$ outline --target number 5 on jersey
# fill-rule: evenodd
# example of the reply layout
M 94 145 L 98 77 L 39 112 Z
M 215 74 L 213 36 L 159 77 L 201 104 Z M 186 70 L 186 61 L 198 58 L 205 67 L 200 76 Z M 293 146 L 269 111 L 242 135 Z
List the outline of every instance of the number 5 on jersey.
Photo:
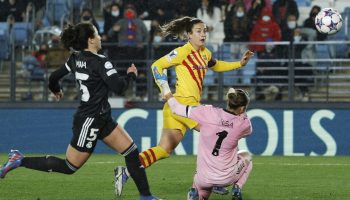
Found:
M 89 100 L 90 96 L 90 94 L 87 87 L 84 85 L 82 81 L 84 81 L 88 79 L 89 77 L 89 75 L 87 74 L 76 72 L 75 73 L 75 77 L 79 84 L 80 91 L 82 92 L 81 100 L 85 102 L 87 102 Z

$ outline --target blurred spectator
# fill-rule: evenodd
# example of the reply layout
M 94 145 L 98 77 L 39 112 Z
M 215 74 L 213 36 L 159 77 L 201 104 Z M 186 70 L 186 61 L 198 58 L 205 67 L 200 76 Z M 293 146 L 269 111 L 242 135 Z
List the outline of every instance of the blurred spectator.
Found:
M 104 29 L 102 37 L 102 40 L 105 41 L 118 42 L 117 37 L 116 37 L 112 39 L 112 41 L 107 38 L 108 33 L 115 23 L 117 23 L 118 20 L 122 18 L 122 12 L 118 4 L 114 3 L 110 5 L 106 6 L 103 11 L 104 21 Z M 115 35 L 117 36 L 117 34 Z
M 34 51 L 32 54 L 25 57 L 23 59 L 22 71 L 19 73 L 23 76 L 28 78 L 32 80 L 43 80 L 46 69 L 46 57 L 48 50 L 48 45 L 46 44 L 42 44 L 39 49 L 38 51 Z
M 148 1 L 150 0 L 123 0 L 123 4 L 124 6 L 129 5 L 133 5 L 138 17 L 138 18 L 143 19 L 148 19 L 149 15 L 149 7 L 148 9 L 149 4 Z
M 10 15 L 8 15 L 6 20 L 8 28 L 8 34 L 11 35 L 11 33 L 13 26 L 15 23 L 16 22 L 14 17 L 11 13 Z
M 34 4 L 32 2 L 28 2 L 27 6 L 26 7 L 25 12 L 23 14 L 23 21 L 26 22 L 32 22 L 35 18 L 34 8 Z
M 236 3 L 242 3 L 244 4 L 245 12 L 248 12 L 248 9 L 249 11 L 252 5 L 252 2 L 255 0 L 228 0 L 229 4 L 228 6 L 230 7 L 230 6 L 234 7 L 234 6 L 238 4 Z M 227 9 L 231 10 L 230 8 Z
M 25 12 L 25 8 L 26 6 L 24 2 L 25 1 L 11 0 L 7 0 L 9 1 L 5 1 L 4 8 L 4 10 L 6 14 L 6 16 L 11 15 L 13 15 L 15 19 L 16 22 L 20 22 L 23 21 L 23 16 Z
M 296 1 L 294 0 L 276 0 L 273 4 L 273 16 L 274 16 L 276 21 L 280 26 L 282 28 L 286 22 L 287 18 L 290 14 L 293 14 L 298 20 L 299 16 L 299 12 Z
M 141 19 L 137 17 L 137 14 L 133 5 L 127 5 L 124 12 L 124 17 L 117 22 L 109 32 L 113 31 L 118 33 L 118 40 L 120 47 L 121 52 L 117 53 L 121 56 L 121 59 L 131 59 L 144 58 L 145 53 L 144 51 L 144 47 L 142 43 L 147 43 L 149 40 L 149 34 L 146 27 L 144 23 Z
M 7 16 L 6 3 L 8 2 L 3 1 L 5 0 L 0 0 L 0 22 L 4 22 L 7 20 Z
M 176 0 L 175 6 L 176 10 L 176 16 L 172 18 L 176 18 L 184 16 L 196 17 L 196 13 L 197 11 L 201 6 L 201 1 L 199 0 Z
M 211 43 L 216 44 L 221 44 L 223 41 L 224 36 L 223 31 L 223 23 L 219 20 L 221 20 L 221 13 L 220 8 L 219 8 L 215 6 L 214 7 L 213 0 L 202 0 L 202 5 L 197 11 L 197 18 L 201 19 L 206 25 L 207 27 L 207 39 L 206 39 L 209 44 Z
M 258 62 L 256 66 L 257 70 L 256 76 L 257 86 L 255 91 L 256 93 L 256 100 L 281 100 L 282 96 L 280 91 L 280 87 L 276 84 L 283 82 L 283 78 L 277 76 L 285 75 L 285 71 L 281 70 L 273 69 L 279 67 L 280 63 L 278 62 L 272 62 L 278 59 L 277 51 L 274 45 L 270 44 L 266 44 L 266 48 L 259 54 L 259 59 L 268 59 L 272 61 Z
M 308 101 L 309 99 L 309 89 L 307 85 L 308 84 L 312 84 L 313 82 L 313 73 L 312 66 L 306 62 L 300 61 L 294 63 L 295 74 L 295 84 L 300 86 L 296 87 L 300 90 L 300 94 L 299 98 L 303 101 Z M 298 43 L 303 41 L 307 41 L 307 37 L 306 36 L 302 34 L 302 32 L 300 28 L 296 28 L 293 32 L 293 41 L 295 49 L 294 50 L 294 55 L 295 59 L 301 59 L 302 57 L 302 53 L 306 47 L 308 45 L 302 44 L 298 44 Z
M 91 9 L 87 8 L 84 8 L 81 13 L 80 22 L 88 22 L 93 24 L 96 28 L 99 33 L 100 33 L 100 31 L 98 23 L 97 23 L 93 13 Z
M 295 15 L 293 14 L 289 14 L 287 17 L 286 23 L 283 26 L 281 30 L 282 34 L 282 41 L 286 41 L 293 42 L 294 35 L 294 31 L 297 27 L 297 20 Z M 286 46 L 282 45 L 277 47 L 279 53 L 279 57 L 284 58 L 288 58 L 291 56 L 290 51 L 290 46 Z
M 149 0 L 149 5 L 150 19 L 154 21 L 156 21 L 160 24 L 163 24 L 170 21 L 174 18 L 175 14 L 175 1 L 171 0 L 161 0 L 163 1 L 155 0 Z
M 257 20 L 256 24 L 255 24 L 251 33 L 250 34 L 250 41 L 255 42 L 264 42 L 269 40 L 276 41 L 280 41 L 281 39 L 281 31 L 278 25 L 274 20 L 272 16 L 272 14 L 271 7 L 264 7 L 261 14 L 261 18 Z M 254 45 L 250 47 L 253 49 L 251 50 L 257 51 L 259 56 L 259 53 L 265 50 L 265 46 L 263 45 Z
M 257 20 L 260 19 L 261 15 L 261 12 L 263 8 L 267 6 L 265 0 L 253 0 L 249 10 L 248 11 L 247 15 L 249 20 L 250 20 L 249 24 L 250 30 L 254 27 Z
M 228 12 L 224 24 L 225 24 L 224 28 L 225 36 L 224 42 L 231 42 L 235 41 L 240 42 L 249 41 L 249 35 L 250 31 L 249 26 L 249 19 L 246 13 L 246 10 L 243 3 L 239 2 L 233 7 L 233 9 Z
M 110 30 L 108 34 L 110 37 L 114 34 L 118 34 L 118 46 L 112 47 L 108 52 L 108 56 L 113 60 L 119 59 L 120 60 L 141 60 L 146 58 L 146 49 L 145 45 L 149 42 L 149 33 L 143 21 L 138 17 L 134 6 L 130 4 L 125 6 L 123 18 L 117 21 Z M 144 99 L 146 95 L 146 72 L 147 74 L 146 65 L 144 62 L 135 62 L 135 64 L 138 68 L 138 79 L 136 82 L 136 94 L 139 98 Z M 122 73 L 126 72 L 126 69 L 120 69 L 121 74 Z M 127 92 L 126 95 L 129 96 L 130 92 Z
M 307 28 L 311 28 L 316 30 L 315 22 L 315 18 L 317 14 L 321 11 L 321 7 L 316 5 L 315 5 L 311 8 L 309 16 L 304 22 L 303 27 Z M 327 35 L 325 34 L 319 33 L 321 32 L 316 31 L 317 33 L 317 38 L 315 38 L 319 41 L 322 41 L 327 39 Z

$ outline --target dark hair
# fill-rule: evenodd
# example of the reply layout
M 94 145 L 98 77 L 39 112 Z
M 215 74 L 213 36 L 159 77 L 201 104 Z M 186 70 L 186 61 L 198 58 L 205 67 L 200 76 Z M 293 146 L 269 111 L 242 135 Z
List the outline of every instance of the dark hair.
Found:
M 228 108 L 236 110 L 234 109 L 236 109 L 242 106 L 247 107 L 250 101 L 249 96 L 247 92 L 241 89 L 235 89 L 235 92 L 233 93 L 229 93 L 228 96 Z
M 200 19 L 186 16 L 178 19 L 176 19 L 164 25 L 160 26 L 160 28 L 162 32 L 163 37 L 165 37 L 169 35 L 173 35 L 176 38 L 182 38 L 184 33 L 184 32 L 188 33 L 192 32 L 192 29 L 194 25 L 199 23 L 203 23 L 204 22 Z
M 66 49 L 71 50 L 72 48 L 75 50 L 80 51 L 87 48 L 88 46 L 88 39 L 90 38 L 94 38 L 94 32 L 95 34 L 94 26 L 90 23 L 79 23 L 74 26 L 70 24 L 62 31 L 61 36 L 61 42 Z

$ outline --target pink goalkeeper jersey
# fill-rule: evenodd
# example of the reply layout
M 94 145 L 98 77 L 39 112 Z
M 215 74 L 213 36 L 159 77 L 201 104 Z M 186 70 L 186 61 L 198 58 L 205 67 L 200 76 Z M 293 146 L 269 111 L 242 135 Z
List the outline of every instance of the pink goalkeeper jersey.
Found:
M 240 116 L 234 115 L 223 109 L 208 105 L 201 105 L 197 107 L 192 107 L 181 105 L 172 97 L 168 102 L 171 107 L 172 111 L 176 114 L 191 118 L 200 124 L 200 133 L 197 160 L 197 173 L 200 178 L 208 183 L 223 184 L 227 184 L 232 178 L 235 175 L 234 166 L 237 162 L 237 150 L 238 140 L 252 133 L 252 129 L 251 122 L 245 114 Z

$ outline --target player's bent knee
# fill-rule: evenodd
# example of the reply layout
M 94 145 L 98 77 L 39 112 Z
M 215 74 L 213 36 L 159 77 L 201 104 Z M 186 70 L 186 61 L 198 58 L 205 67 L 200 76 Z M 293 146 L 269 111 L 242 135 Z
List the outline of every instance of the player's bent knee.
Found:
M 74 174 L 79 168 L 78 168 L 74 166 L 67 160 L 65 160 L 65 165 L 63 169 L 62 169 L 65 174 L 70 175 Z
M 252 159 L 252 154 L 250 153 L 246 150 L 240 150 L 236 153 L 245 159 L 249 161 L 253 160 Z

